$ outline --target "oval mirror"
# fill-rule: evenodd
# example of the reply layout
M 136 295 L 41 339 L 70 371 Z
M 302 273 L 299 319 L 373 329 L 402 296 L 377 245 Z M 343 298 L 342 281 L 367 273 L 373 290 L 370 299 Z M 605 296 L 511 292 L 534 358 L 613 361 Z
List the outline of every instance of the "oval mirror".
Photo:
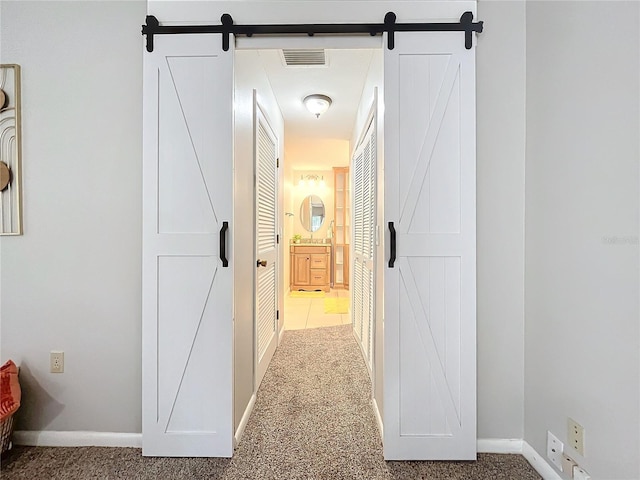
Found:
M 300 209 L 300 219 L 303 226 L 307 231 L 312 232 L 319 230 L 323 223 L 325 216 L 325 207 L 321 198 L 316 195 L 308 195 L 302 202 Z

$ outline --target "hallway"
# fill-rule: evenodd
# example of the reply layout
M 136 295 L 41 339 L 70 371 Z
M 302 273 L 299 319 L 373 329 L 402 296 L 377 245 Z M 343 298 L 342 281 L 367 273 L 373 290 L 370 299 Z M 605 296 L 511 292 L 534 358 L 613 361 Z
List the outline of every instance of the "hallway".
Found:
M 285 295 L 284 300 L 285 324 L 284 326 L 285 330 L 296 330 L 312 328 L 346 325 L 351 323 L 350 308 L 351 291 L 343 289 L 331 289 L 329 293 L 319 292 L 293 292 Z M 328 313 L 326 300 L 338 302 L 346 302 L 347 309 L 346 313 Z
M 286 332 L 259 389 L 255 406 L 243 437 L 223 478 L 300 479 L 476 479 L 509 479 L 528 480 L 541 478 L 521 455 L 478 454 L 478 462 L 384 462 L 382 442 L 371 404 L 371 382 L 359 348 L 350 325 L 327 326 L 331 321 L 349 323 L 350 314 L 324 315 L 325 325 L 321 325 L 323 298 L 293 298 L 286 296 L 285 303 L 289 315 L 297 308 L 302 317 L 294 316 L 292 325 L 285 322 Z M 326 297 L 349 298 L 349 290 L 331 290 Z M 306 325 L 302 320 L 307 310 Z
M 360 352 L 348 326 L 337 326 L 285 332 L 283 340 L 275 355 L 258 392 L 256 404 L 230 469 L 238 468 L 238 478 L 359 478 L 375 478 L 370 469 L 381 460 L 381 441 L 370 404 L 370 381 Z

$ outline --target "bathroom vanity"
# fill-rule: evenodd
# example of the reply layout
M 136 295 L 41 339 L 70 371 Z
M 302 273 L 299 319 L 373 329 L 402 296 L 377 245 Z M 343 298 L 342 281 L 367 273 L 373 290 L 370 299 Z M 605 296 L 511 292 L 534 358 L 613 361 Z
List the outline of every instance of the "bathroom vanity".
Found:
M 304 290 L 308 291 L 319 290 L 329 292 L 330 286 L 331 245 L 327 244 L 290 244 L 290 291 Z

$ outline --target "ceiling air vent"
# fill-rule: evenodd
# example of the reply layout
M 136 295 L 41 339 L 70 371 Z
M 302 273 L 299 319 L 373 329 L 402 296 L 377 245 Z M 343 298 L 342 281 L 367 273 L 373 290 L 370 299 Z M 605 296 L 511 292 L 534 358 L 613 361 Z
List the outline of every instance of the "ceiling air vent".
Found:
M 326 60 L 325 51 L 322 49 L 284 49 L 282 51 L 284 60 L 287 66 L 326 66 Z

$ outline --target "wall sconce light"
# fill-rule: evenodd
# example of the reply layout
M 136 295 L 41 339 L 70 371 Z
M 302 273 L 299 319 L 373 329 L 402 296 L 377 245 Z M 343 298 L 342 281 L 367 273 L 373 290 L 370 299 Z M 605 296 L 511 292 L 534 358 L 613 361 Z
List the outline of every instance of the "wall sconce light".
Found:
M 305 176 L 301 175 L 300 180 L 298 184 L 299 187 L 303 187 L 307 186 L 311 187 L 315 187 L 317 183 L 322 189 L 326 186 L 323 175 L 322 177 L 318 175 L 311 174 Z
M 308 110 L 318 118 L 322 114 L 326 112 L 329 108 L 332 102 L 331 98 L 325 95 L 319 94 L 313 94 L 304 98 L 303 102 Z

